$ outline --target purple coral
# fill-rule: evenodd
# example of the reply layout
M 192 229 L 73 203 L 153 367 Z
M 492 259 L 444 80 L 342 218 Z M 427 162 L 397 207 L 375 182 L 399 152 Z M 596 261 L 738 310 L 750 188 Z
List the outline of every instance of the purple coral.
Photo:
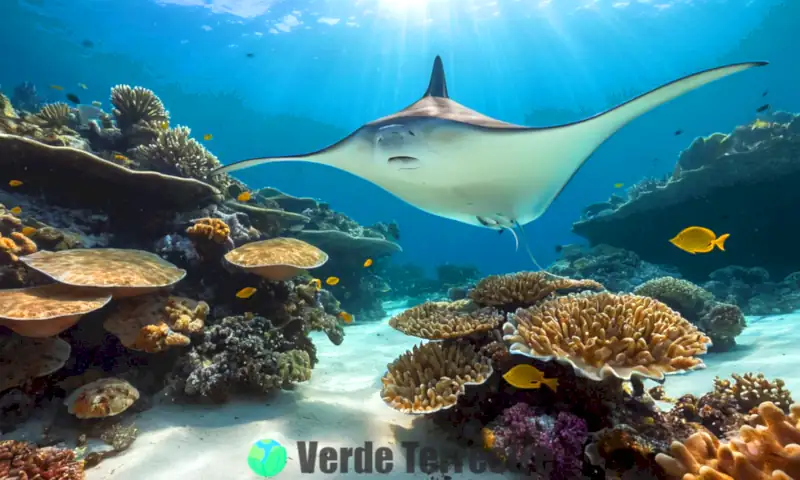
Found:
M 534 408 L 525 403 L 519 403 L 503 411 L 498 425 L 494 430 L 494 447 L 500 451 L 506 459 L 512 459 L 522 463 L 531 470 L 551 480 L 566 480 L 579 478 L 583 461 L 583 448 L 588 436 L 588 428 L 584 420 L 570 413 L 560 412 L 557 417 L 538 413 Z

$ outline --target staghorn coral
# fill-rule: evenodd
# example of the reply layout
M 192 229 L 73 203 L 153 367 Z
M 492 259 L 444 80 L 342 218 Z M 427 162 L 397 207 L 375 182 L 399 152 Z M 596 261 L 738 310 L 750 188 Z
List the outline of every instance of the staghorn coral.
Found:
M 733 402 L 740 413 L 751 413 L 764 402 L 771 402 L 787 414 L 793 402 L 790 392 L 784 388 L 785 384 L 782 379 L 768 380 L 763 373 L 747 373 L 740 375 L 733 373 L 734 383 L 727 379 L 715 377 L 713 393 L 723 400 Z
M 206 218 L 195 219 L 193 225 L 187 228 L 186 232 L 190 239 L 194 241 L 200 241 L 207 240 L 212 241 L 218 244 L 225 244 L 231 242 L 230 235 L 231 231 L 229 226 L 223 220 L 216 218 Z
M 0 444 L 0 478 L 12 480 L 81 480 L 85 478 L 83 461 L 76 461 L 74 451 L 52 447 L 37 448 L 34 444 L 12 440 L 2 440 Z
M 216 402 L 223 402 L 233 393 L 238 391 L 267 393 L 275 389 L 288 387 L 305 373 L 305 366 L 311 368 L 316 360 L 313 346 L 302 329 L 292 329 L 295 323 L 279 328 L 264 317 L 242 316 L 225 318 L 221 323 L 205 329 L 202 342 L 194 345 L 189 353 L 180 359 L 174 370 L 174 386 L 177 392 L 188 397 L 206 398 Z M 297 352 L 287 357 L 282 353 L 303 350 L 309 358 L 308 364 Z M 294 364 L 290 366 L 285 362 L 293 360 Z
M 327 262 L 328 256 L 325 252 L 314 246 L 301 240 L 290 238 L 274 238 L 267 240 L 248 243 L 229 252 L 224 256 L 226 261 L 246 271 L 274 281 L 287 280 L 302 273 L 303 270 L 318 268 Z
M 500 275 L 492 275 L 480 280 L 470 294 L 473 301 L 480 305 L 497 306 L 508 308 L 531 306 L 555 293 L 566 293 L 571 291 L 590 290 L 600 290 L 604 287 L 594 280 L 574 280 L 557 278 L 542 272 L 519 272 L 514 274 Z
M 184 126 L 179 126 L 173 129 L 160 133 L 155 142 L 147 145 L 140 145 L 133 150 L 133 157 L 137 160 L 160 172 L 185 177 L 199 179 L 205 179 L 211 171 L 221 166 L 219 160 L 198 142 L 190 137 L 191 130 Z M 213 183 L 224 189 L 224 182 L 218 181 L 225 176 L 218 176 Z
M 128 409 L 139 397 L 139 391 L 127 381 L 116 378 L 103 378 L 82 386 L 71 393 L 64 401 L 70 413 L 81 419 L 94 418 L 103 418 L 117 415 Z
M 405 334 L 421 338 L 438 340 L 462 337 L 475 333 L 486 332 L 496 327 L 504 320 L 504 316 L 492 308 L 484 308 L 470 312 L 458 309 L 459 305 L 445 302 L 427 302 L 407 310 L 389 320 L 389 326 Z
M 792 405 L 790 415 L 784 414 L 782 410 L 770 402 L 763 402 L 758 408 L 759 427 L 741 426 L 738 435 L 725 444 L 708 432 L 697 432 L 684 442 L 673 442 L 670 448 L 670 454 L 657 454 L 656 461 L 664 470 L 669 478 L 684 480 L 700 480 L 704 479 L 725 480 L 788 480 L 800 478 L 800 405 Z
M 141 87 L 132 87 L 128 85 L 115 85 L 111 91 L 111 102 L 114 107 L 113 113 L 120 129 L 127 129 L 140 122 L 169 121 L 169 115 L 160 99 L 151 90 Z
M 0 336 L 0 393 L 10 388 L 22 385 L 32 379 L 48 375 L 61 369 L 70 357 L 71 347 L 69 343 L 57 337 L 43 338 L 30 338 L 17 335 Z
M 116 311 L 107 318 L 103 325 L 106 330 L 118 337 L 124 346 L 133 350 L 155 353 L 163 351 L 173 346 L 185 346 L 190 344 L 189 335 L 202 332 L 210 306 L 204 302 L 197 302 L 187 298 L 171 296 L 164 294 L 152 294 L 119 301 Z
M 66 103 L 60 102 L 44 105 L 35 117 L 45 126 L 50 127 L 65 127 L 70 123 L 71 119 L 70 107 Z
M 39 251 L 36 243 L 20 232 L 11 232 L 10 236 L 4 237 L 0 233 L 0 264 L 6 265 L 15 263 L 19 260 L 19 256 L 29 255 Z
M 42 251 L 22 258 L 23 263 L 60 283 L 77 287 L 90 287 L 107 290 L 115 296 L 128 296 L 145 294 L 174 285 L 186 275 L 186 271 L 178 268 L 154 254 L 149 252 L 129 249 L 100 248 L 95 249 L 75 249 L 56 252 Z
M 525 469 L 552 480 L 570 480 L 580 476 L 582 466 L 583 446 L 589 436 L 586 421 L 567 412 L 560 412 L 555 417 L 543 414 L 525 403 L 518 403 L 502 412 L 497 424 L 484 429 L 485 440 L 489 449 L 508 461 L 520 462 Z
M 648 297 L 598 293 L 594 294 L 574 294 L 549 300 L 528 309 L 519 309 L 509 317 L 503 328 L 505 341 L 510 344 L 511 353 L 518 353 L 545 361 L 554 360 L 571 365 L 579 375 L 598 380 L 610 376 L 628 379 L 635 375 L 661 381 L 665 375 L 703 368 L 704 364 L 696 355 L 706 354 L 709 339 L 678 314 L 662 303 Z
M 476 352 L 470 344 L 448 344 L 437 342 L 415 346 L 387 366 L 388 371 L 382 379 L 383 386 L 381 396 L 386 404 L 394 409 L 404 413 L 419 414 L 431 413 L 455 406 L 459 396 L 465 393 L 465 386 L 485 383 L 493 372 L 490 360 Z
M 20 335 L 32 337 L 45 337 L 54 336 L 72 326 L 84 315 L 102 308 L 111 300 L 111 296 L 103 293 L 81 290 L 58 284 L 50 284 L 41 286 L 16 289 L 0 290 L 0 325 L 4 325 Z

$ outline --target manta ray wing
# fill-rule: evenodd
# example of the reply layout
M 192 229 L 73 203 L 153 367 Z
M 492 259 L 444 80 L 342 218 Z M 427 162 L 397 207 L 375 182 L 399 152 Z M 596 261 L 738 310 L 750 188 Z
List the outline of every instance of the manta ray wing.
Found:
M 595 116 L 575 123 L 543 128 L 529 128 L 495 120 L 456 103 L 448 97 L 441 59 L 437 56 L 428 89 L 422 98 L 399 112 L 369 123 L 330 147 L 304 155 L 260 158 L 241 161 L 218 169 L 211 174 L 233 171 L 269 162 L 298 161 L 325 164 L 354 174 L 380 186 L 401 199 L 429 213 L 474 225 L 492 228 L 512 228 L 515 223 L 524 224 L 536 219 L 545 211 L 587 159 L 606 139 L 635 118 L 683 94 L 723 77 L 767 63 L 754 62 L 729 65 L 692 74 L 662 86 Z M 394 139 L 404 140 L 424 146 L 427 153 L 419 158 L 404 155 L 382 158 L 377 153 L 381 129 L 390 129 Z M 418 160 L 412 168 L 386 167 L 394 160 Z

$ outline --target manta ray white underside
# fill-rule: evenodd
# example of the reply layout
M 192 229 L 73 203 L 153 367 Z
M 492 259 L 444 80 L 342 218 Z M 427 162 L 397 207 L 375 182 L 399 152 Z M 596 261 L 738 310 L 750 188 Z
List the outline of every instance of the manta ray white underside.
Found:
M 766 62 L 739 63 L 711 69 L 690 75 L 662 86 L 596 116 L 570 124 L 541 128 L 519 126 L 493 119 L 461 105 L 449 98 L 441 58 L 436 57 L 428 89 L 421 99 L 399 112 L 366 124 L 340 141 L 319 151 L 295 156 L 256 158 L 233 163 L 214 171 L 212 175 L 251 167 L 270 162 L 311 162 L 338 168 L 378 185 L 408 203 L 426 212 L 473 225 L 497 229 L 510 228 L 530 222 L 541 216 L 590 155 L 607 139 L 630 121 L 650 110 L 683 94 L 713 81 L 753 67 L 764 66 Z

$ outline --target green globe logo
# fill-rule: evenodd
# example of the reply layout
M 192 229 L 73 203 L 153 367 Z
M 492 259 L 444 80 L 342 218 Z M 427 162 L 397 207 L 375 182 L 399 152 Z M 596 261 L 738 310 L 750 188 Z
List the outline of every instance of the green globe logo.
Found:
M 285 467 L 287 462 L 287 453 L 286 449 L 273 439 L 263 439 L 254 443 L 249 452 L 247 460 L 249 466 L 254 473 L 262 477 L 271 477 L 276 475 L 282 471 Z

